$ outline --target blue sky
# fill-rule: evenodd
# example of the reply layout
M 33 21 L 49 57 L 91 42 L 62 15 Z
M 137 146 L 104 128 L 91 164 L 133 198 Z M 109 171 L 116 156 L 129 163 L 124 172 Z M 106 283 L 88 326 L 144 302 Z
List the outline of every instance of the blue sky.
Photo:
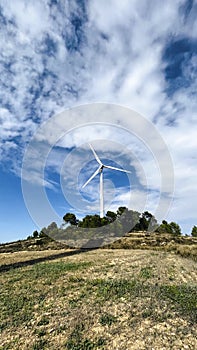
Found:
M 197 128 L 197 78 L 197 0 L 148 1 L 126 0 L 122 2 L 117 0 L 65 1 L 2 0 L 0 6 L 0 172 L 0 242 L 10 241 L 26 237 L 40 227 L 26 202 L 34 202 L 43 217 L 43 224 L 49 224 L 54 215 L 47 215 L 37 199 L 32 197 L 39 183 L 41 167 L 39 163 L 40 158 L 34 156 L 34 166 L 28 167 L 21 173 L 24 162 L 24 154 L 33 137 L 40 137 L 39 148 L 40 155 L 46 144 L 50 144 L 49 152 L 45 166 L 43 186 L 49 201 L 60 222 L 65 212 L 72 210 L 80 216 L 99 210 L 97 178 L 84 192 L 79 188 L 96 167 L 88 142 L 93 144 L 101 158 L 115 166 L 132 169 L 132 178 L 109 173 L 105 175 L 106 208 L 115 210 L 119 205 L 127 205 L 131 190 L 133 195 L 133 207 L 137 210 L 148 209 L 154 213 L 154 204 L 158 200 L 159 182 L 150 150 L 135 138 L 108 126 L 81 126 L 68 134 L 61 135 L 61 125 L 43 130 L 44 125 L 56 115 L 68 109 L 95 103 L 115 104 L 135 111 L 152 123 L 164 141 L 171 156 L 174 168 L 174 188 L 173 201 L 165 219 L 178 222 L 185 233 L 190 233 L 192 226 L 197 224 L 196 210 L 197 206 L 196 168 Z M 31 187 L 28 200 L 21 191 L 21 176 Z M 82 112 L 81 121 L 91 124 L 91 113 L 85 117 Z M 68 118 L 72 129 L 72 116 L 67 113 L 64 118 Z M 170 174 L 166 166 L 166 177 Z M 166 190 L 166 196 L 173 195 Z M 149 197 L 144 206 L 147 193 Z M 112 121 L 118 123 L 117 119 Z

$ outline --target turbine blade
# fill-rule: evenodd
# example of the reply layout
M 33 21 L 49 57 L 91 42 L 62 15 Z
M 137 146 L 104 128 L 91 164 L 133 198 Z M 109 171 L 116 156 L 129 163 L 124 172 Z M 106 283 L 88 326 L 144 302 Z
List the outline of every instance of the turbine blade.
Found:
M 126 170 L 114 167 L 106 165 L 104 165 L 104 168 L 108 168 L 113 170 L 117 170 L 122 172 L 131 173 L 131 171 Z
M 100 165 L 102 165 L 102 163 L 95 151 L 91 144 L 89 144 L 90 147 L 95 157 L 95 158 Z
M 99 172 L 100 170 L 100 166 L 94 173 L 86 182 L 82 187 L 83 189 Z

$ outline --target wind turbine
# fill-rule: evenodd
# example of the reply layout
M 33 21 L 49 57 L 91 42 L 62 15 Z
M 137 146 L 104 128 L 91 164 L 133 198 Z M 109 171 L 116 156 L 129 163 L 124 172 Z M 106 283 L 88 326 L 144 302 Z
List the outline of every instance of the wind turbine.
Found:
M 82 188 L 86 187 L 86 186 L 94 177 L 100 173 L 100 217 L 103 218 L 104 216 L 104 198 L 103 181 L 103 169 L 105 168 L 119 171 L 127 173 L 132 173 L 129 171 L 125 170 L 114 167 L 108 165 L 104 165 L 99 158 L 91 144 L 89 144 L 90 147 L 95 157 L 95 158 L 99 165 L 98 169 L 94 172 L 92 176 L 88 179 L 82 187 Z

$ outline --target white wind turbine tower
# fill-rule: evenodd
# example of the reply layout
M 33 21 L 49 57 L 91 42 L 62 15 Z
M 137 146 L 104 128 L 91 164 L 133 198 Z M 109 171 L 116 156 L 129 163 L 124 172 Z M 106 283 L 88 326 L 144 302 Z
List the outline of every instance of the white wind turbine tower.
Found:
M 108 165 L 104 165 L 101 161 L 100 159 L 93 148 L 91 144 L 89 144 L 90 147 L 99 165 L 99 167 L 94 173 L 86 182 L 82 187 L 83 188 L 97 175 L 100 173 L 100 217 L 103 218 L 104 216 L 104 198 L 103 181 L 103 169 L 105 168 L 119 171 L 128 173 L 132 173 L 129 171 L 125 170 L 114 167 Z

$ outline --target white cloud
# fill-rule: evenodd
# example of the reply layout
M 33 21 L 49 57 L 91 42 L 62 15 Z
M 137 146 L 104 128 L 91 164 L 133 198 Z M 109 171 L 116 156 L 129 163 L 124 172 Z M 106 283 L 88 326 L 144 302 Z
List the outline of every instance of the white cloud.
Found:
M 196 40 L 197 19 L 192 10 L 186 20 L 180 8 L 185 4 L 185 0 L 168 0 L 164 2 L 128 0 L 121 2 L 117 0 L 105 1 L 91 1 L 86 3 L 86 14 L 79 7 L 75 1 L 60 3 L 61 11 L 56 5 L 44 0 L 39 2 L 18 0 L 17 4 L 3 0 L 1 4 L 3 16 L 7 19 L 7 25 L 2 24 L 0 46 L 0 116 L 1 126 L 0 131 L 1 161 L 11 160 L 18 174 L 21 162 L 21 154 L 13 159 L 11 150 L 18 145 L 21 153 L 33 133 L 37 130 L 37 138 L 43 141 L 47 138 L 52 147 L 57 141 L 57 135 L 61 134 L 61 124 L 51 125 L 46 136 L 39 132 L 39 125 L 54 114 L 74 105 L 98 101 L 115 103 L 129 107 L 144 115 L 148 120 L 154 120 L 171 153 L 175 169 L 175 203 L 172 209 L 176 220 L 181 216 L 195 218 L 195 199 L 197 195 L 195 170 L 196 154 L 196 87 L 196 53 L 183 68 L 183 78 L 188 81 L 187 87 L 181 86 L 169 97 L 167 90 L 169 82 L 165 80 L 164 70 L 167 63 L 163 61 L 162 56 L 167 44 L 174 38 L 189 38 Z M 135 156 L 130 164 L 136 167 L 136 171 L 140 184 L 157 191 L 159 182 L 159 173 L 150 153 L 145 151 L 140 142 L 133 138 L 129 141 L 126 136 L 125 141 Z M 69 147 L 83 144 L 94 139 L 101 139 L 101 131 L 96 127 L 93 129 L 77 130 L 61 139 L 59 145 Z M 103 139 L 115 140 L 121 144 L 122 133 L 106 127 L 102 133 Z M 73 16 L 81 20 L 77 31 L 73 24 Z M 50 162 L 58 170 L 59 157 Z M 97 143 L 98 151 L 104 151 L 103 143 Z M 162 168 L 170 178 L 164 159 Z M 111 151 L 115 156 L 114 148 L 110 145 L 108 157 Z M 29 181 L 37 178 L 26 174 Z M 183 214 L 183 202 L 188 204 Z M 144 139 L 148 136 L 144 126 Z M 173 119 L 173 126 L 166 123 Z M 73 170 L 77 170 L 79 158 Z M 72 49 L 71 41 L 75 44 Z

